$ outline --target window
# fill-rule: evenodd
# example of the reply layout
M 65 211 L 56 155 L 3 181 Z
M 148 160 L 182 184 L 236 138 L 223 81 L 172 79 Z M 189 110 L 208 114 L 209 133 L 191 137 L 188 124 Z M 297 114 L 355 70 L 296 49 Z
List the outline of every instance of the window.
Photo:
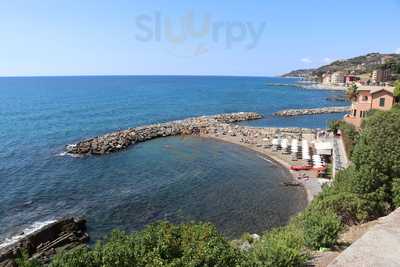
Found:
M 365 113 L 362 111 L 361 110 L 359 114 L 360 118 L 364 117 L 363 114 Z
M 379 105 L 380 107 L 384 107 L 385 105 L 385 98 L 380 98 L 379 101 Z
M 356 117 L 357 113 L 357 110 L 355 108 L 353 111 L 353 117 Z
M 368 96 L 362 96 L 362 100 L 364 101 L 368 101 Z

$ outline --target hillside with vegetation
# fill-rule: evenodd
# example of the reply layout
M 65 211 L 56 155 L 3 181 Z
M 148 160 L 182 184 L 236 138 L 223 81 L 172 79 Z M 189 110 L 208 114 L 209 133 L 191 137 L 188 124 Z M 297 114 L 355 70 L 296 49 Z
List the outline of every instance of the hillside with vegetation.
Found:
M 388 214 L 400 205 L 400 125 L 400 109 L 397 105 L 389 112 L 375 111 L 366 119 L 361 132 L 346 128 L 354 144 L 351 152 L 352 166 L 340 172 L 330 186 L 326 186 L 321 194 L 315 198 L 307 209 L 292 219 L 288 225 L 264 233 L 258 241 L 245 234 L 243 238 L 251 244 L 250 248 L 245 249 L 225 239 L 212 224 L 204 223 L 194 223 L 175 225 L 165 222 L 154 223 L 141 231 L 129 234 L 117 231 L 114 232 L 91 248 L 82 247 L 69 252 L 60 254 L 49 264 L 53 267 L 94 267 L 107 266 L 111 267 L 136 266 L 168 266 L 172 267 L 197 266 L 272 266 L 276 267 L 305 266 L 312 252 L 316 250 L 338 248 L 337 240 L 340 233 L 349 226 L 366 222 Z M 36 267 L 41 265 L 22 256 L 18 261 L 19 266 Z M 340 123 L 332 123 L 332 128 L 343 127 Z
M 389 54 L 371 53 L 366 55 L 356 57 L 344 60 L 339 60 L 335 61 L 330 64 L 314 69 L 306 69 L 296 70 L 283 75 L 283 77 L 300 77 L 308 79 L 317 79 L 321 77 L 325 73 L 332 73 L 338 71 L 342 71 L 347 74 L 360 75 L 364 74 L 368 74 L 377 69 L 391 69 L 392 73 L 395 74 L 394 80 L 396 79 L 396 75 L 400 74 L 400 54 Z

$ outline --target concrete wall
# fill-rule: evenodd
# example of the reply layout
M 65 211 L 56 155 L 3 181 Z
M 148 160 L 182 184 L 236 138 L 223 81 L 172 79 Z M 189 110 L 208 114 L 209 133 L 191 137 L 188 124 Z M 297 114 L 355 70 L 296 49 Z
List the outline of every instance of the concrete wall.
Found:
M 379 219 L 376 225 L 366 232 L 361 238 L 356 241 L 340 254 L 328 267 L 396 267 L 400 266 L 400 209 L 397 210 L 385 217 Z

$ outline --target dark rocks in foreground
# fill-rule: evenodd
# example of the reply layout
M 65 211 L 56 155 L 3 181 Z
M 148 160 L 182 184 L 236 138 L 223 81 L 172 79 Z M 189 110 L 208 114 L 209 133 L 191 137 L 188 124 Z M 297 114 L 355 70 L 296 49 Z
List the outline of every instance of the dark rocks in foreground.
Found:
M 84 245 L 90 239 L 86 231 L 86 221 L 82 219 L 66 218 L 67 219 L 62 219 L 45 226 L 15 242 L 15 243 L 0 249 L 0 267 L 9 267 L 16 266 L 15 259 L 21 256 L 21 252 L 25 251 L 31 259 L 35 259 L 44 264 L 49 263 L 51 258 L 58 252 L 75 248 Z
M 133 128 L 112 133 L 86 140 L 84 140 L 76 144 L 66 146 L 66 152 L 70 154 L 81 155 L 89 154 L 100 155 L 119 151 L 127 148 L 127 147 L 136 143 L 160 137 L 183 135 L 190 135 L 199 134 L 219 125 L 248 120 L 253 120 L 263 118 L 260 114 L 252 112 L 242 112 L 238 113 L 220 114 L 219 115 L 190 118 L 182 120 Z
M 277 112 L 276 112 L 272 115 L 279 116 L 292 116 L 311 115 L 321 114 L 336 113 L 345 113 L 350 112 L 351 108 L 346 106 L 344 107 L 328 107 L 309 109 L 290 109 Z

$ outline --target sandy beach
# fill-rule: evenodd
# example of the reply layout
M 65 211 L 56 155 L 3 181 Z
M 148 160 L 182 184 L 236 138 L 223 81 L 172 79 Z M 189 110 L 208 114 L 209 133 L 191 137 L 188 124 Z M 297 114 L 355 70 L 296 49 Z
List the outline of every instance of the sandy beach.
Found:
M 233 136 L 225 134 L 201 134 L 201 136 L 205 138 L 209 138 L 242 146 L 258 153 L 261 155 L 266 157 L 266 160 L 271 160 L 285 168 L 292 177 L 294 181 L 302 184 L 304 188 L 307 195 L 307 200 L 309 204 L 313 199 L 316 196 L 322 191 L 322 184 L 327 182 L 327 179 L 316 178 L 314 172 L 310 171 L 294 171 L 290 170 L 290 167 L 296 165 L 304 165 L 307 163 L 302 160 L 292 161 L 290 155 L 286 155 L 279 151 L 274 151 L 270 148 L 265 148 L 261 146 L 262 142 L 262 136 L 261 134 L 256 137 L 250 137 L 248 142 L 243 142 L 243 137 L 239 136 Z M 272 128 L 259 128 L 260 131 Z M 252 128 L 253 131 L 257 131 L 257 129 Z M 309 177 L 307 178 L 300 178 L 298 177 Z

